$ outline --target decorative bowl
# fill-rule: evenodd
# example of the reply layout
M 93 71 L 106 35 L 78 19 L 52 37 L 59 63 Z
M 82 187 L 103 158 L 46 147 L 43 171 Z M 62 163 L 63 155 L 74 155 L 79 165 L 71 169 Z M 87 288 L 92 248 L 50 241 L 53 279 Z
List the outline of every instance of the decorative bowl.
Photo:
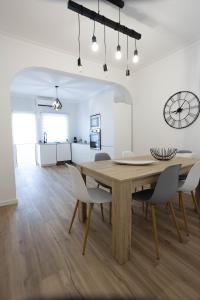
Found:
M 177 149 L 175 148 L 150 148 L 151 155 L 156 159 L 159 160 L 170 160 L 176 155 L 177 151 Z

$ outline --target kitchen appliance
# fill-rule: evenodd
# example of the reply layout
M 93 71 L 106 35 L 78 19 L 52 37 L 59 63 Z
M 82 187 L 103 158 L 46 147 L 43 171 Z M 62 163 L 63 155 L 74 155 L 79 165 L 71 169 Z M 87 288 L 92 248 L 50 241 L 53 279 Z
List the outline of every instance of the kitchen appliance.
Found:
M 99 114 L 94 114 L 96 115 L 91 115 L 90 118 L 90 130 L 95 129 L 100 129 L 101 127 L 101 115 Z
M 101 150 L 101 118 L 100 114 L 90 115 L 90 148 L 96 150 Z
M 101 129 L 99 128 L 95 128 L 97 129 L 91 129 L 90 132 L 90 148 L 93 149 L 97 150 L 101 150 Z

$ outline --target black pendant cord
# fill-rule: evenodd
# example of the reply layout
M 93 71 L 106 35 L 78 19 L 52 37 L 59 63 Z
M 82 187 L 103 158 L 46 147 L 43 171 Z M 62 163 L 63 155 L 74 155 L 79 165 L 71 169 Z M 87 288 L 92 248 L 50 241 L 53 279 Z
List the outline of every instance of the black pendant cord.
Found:
M 78 13 L 78 47 L 79 51 L 78 49 L 79 53 L 79 59 L 80 57 L 81 48 L 79 47 L 81 47 L 80 42 L 80 16 Z
M 106 32 L 105 23 L 104 25 L 104 49 L 105 59 L 105 63 L 106 65 L 107 58 L 106 55 L 107 57 L 107 53 L 106 42 Z
M 55 86 L 56 90 L 56 99 L 58 99 L 58 89 L 57 91 L 58 87 L 59 86 Z
M 127 68 L 128 70 L 129 58 L 129 47 L 128 38 L 128 34 L 127 37 Z
M 96 27 L 95 20 L 94 22 L 93 33 L 93 37 L 95 35 Z
M 119 26 L 121 22 L 121 17 L 120 13 L 121 11 L 119 7 Z M 119 29 L 118 31 L 118 47 L 119 45 Z
M 135 50 L 137 50 L 136 38 L 135 41 Z

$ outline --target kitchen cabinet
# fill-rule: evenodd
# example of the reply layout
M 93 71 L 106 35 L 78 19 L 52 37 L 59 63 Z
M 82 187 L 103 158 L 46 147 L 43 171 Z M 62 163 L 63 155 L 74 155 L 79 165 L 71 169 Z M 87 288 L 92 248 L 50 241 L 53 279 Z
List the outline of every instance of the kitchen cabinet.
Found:
M 57 161 L 57 154 L 56 156 L 57 149 L 57 145 L 55 144 L 37 144 L 36 150 L 37 158 L 37 164 L 41 166 L 43 166 L 56 165 Z
M 71 145 L 68 143 L 58 143 L 52 144 L 46 143 L 48 144 L 37 144 L 36 150 L 36 154 L 37 164 L 41 166 L 46 166 L 55 165 L 58 163 L 56 162 L 66 161 L 70 161 L 71 159 Z
M 57 144 L 57 162 L 66 161 L 70 161 L 71 159 L 71 145 L 68 143 L 59 143 L 61 144 Z
M 71 144 L 72 150 L 72 162 L 73 162 L 77 164 L 90 161 L 90 145 L 88 144 L 73 143 Z

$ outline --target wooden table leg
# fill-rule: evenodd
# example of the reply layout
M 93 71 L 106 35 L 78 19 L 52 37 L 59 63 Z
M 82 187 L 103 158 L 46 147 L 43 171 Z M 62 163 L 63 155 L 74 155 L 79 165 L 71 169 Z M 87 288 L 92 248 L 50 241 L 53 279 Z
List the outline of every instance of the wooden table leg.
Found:
M 78 214 L 80 222 L 84 222 L 83 223 L 86 221 L 87 217 L 87 204 L 82 202 L 79 202 L 78 210 Z M 83 179 L 86 184 L 86 175 L 82 174 Z
M 112 187 L 112 253 L 114 257 L 120 264 L 124 264 L 128 261 L 130 257 L 131 243 L 131 226 L 132 222 L 131 205 L 132 200 L 131 189 L 131 181 L 122 182 L 114 181 Z
M 198 206 L 200 207 L 200 181 L 197 187 L 195 192 L 195 196 L 197 201 Z

